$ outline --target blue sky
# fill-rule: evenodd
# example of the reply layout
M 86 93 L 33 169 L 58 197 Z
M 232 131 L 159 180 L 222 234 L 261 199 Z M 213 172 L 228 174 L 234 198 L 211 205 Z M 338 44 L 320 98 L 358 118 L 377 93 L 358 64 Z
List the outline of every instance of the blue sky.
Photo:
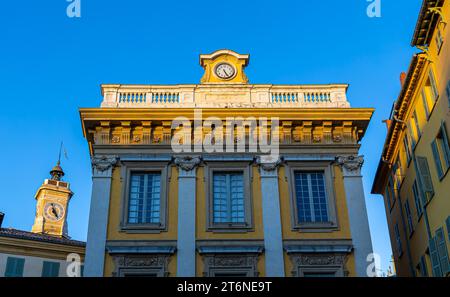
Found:
M 91 185 L 90 164 L 87 143 L 83 137 L 78 112 L 78 107 L 98 107 L 101 101 L 99 85 L 103 83 L 165 84 L 184 83 L 199 83 L 203 70 L 198 64 L 198 54 L 225 48 L 252 55 L 247 74 L 251 83 L 296 84 L 350 83 L 348 97 L 353 107 L 375 107 L 376 111 L 363 143 L 361 153 L 367 158 L 363 170 L 367 204 L 374 248 L 382 257 L 382 269 L 386 270 L 390 260 L 391 252 L 382 197 L 369 194 L 386 133 L 382 120 L 388 117 L 392 103 L 397 98 L 400 88 L 399 73 L 407 70 L 411 57 L 416 50 L 409 46 L 422 0 L 382 0 L 382 18 L 367 18 L 366 11 L 368 2 L 364 0 L 334 0 L 312 1 L 296 0 L 260 1 L 165 1 L 131 0 L 127 1 L 81 0 L 81 18 L 72 19 L 66 16 L 66 0 L 24 0 L 3 2 L 0 14 L 0 87 L 1 92 L 0 129 L 3 144 L 0 148 L 3 169 L 0 174 L 0 210 L 6 213 L 4 226 L 30 230 L 34 220 L 35 206 L 34 194 L 56 161 L 60 142 L 64 141 L 69 157 L 62 165 L 75 193 L 70 205 L 69 222 L 69 233 L 74 239 L 86 240 Z

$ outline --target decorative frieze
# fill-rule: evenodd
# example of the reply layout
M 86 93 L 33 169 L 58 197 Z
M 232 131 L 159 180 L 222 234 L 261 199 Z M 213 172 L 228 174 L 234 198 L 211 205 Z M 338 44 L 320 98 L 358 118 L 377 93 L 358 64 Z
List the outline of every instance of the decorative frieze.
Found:
M 186 134 L 181 141 L 188 143 L 190 139 L 192 145 L 201 145 L 207 135 L 214 131 L 214 143 L 221 140 L 217 130 L 221 130 L 223 141 L 229 139 L 236 144 L 244 142 L 248 145 L 251 138 L 254 144 L 262 138 L 258 136 L 262 133 L 268 136 L 264 141 L 270 143 L 272 137 L 280 140 L 280 145 L 316 145 L 357 144 L 364 132 L 351 121 L 338 122 L 328 121 L 319 122 L 307 121 L 282 121 L 279 129 L 272 131 L 272 123 L 263 121 L 252 123 L 249 121 L 245 121 L 232 127 L 232 121 L 223 123 L 222 129 L 212 129 L 212 127 L 207 125 L 203 127 L 202 125 L 195 127 L 191 122 L 191 129 L 186 129 Z M 88 132 L 93 134 L 93 140 L 96 145 L 149 145 L 162 144 L 166 145 L 171 144 L 171 139 L 176 131 L 171 128 L 172 121 L 163 121 L 159 122 L 145 121 L 140 122 L 124 121 L 117 123 L 112 123 L 108 121 L 102 121 L 93 129 Z
M 148 254 L 144 255 L 112 255 L 115 266 L 112 276 L 115 277 L 126 276 L 128 273 L 136 275 L 140 275 L 153 274 L 156 276 L 165 277 L 169 276 L 168 266 L 170 259 L 171 254 Z
M 337 276 L 348 276 L 349 272 L 346 266 L 347 258 L 347 254 L 343 253 L 306 254 L 298 253 L 290 254 L 291 261 L 293 265 L 292 276 L 297 277 L 305 276 L 304 273 L 333 273 Z
M 204 254 L 203 257 L 204 264 L 204 268 L 203 277 L 214 277 L 216 273 L 244 273 L 250 277 L 258 277 L 259 273 L 257 269 L 258 254 Z

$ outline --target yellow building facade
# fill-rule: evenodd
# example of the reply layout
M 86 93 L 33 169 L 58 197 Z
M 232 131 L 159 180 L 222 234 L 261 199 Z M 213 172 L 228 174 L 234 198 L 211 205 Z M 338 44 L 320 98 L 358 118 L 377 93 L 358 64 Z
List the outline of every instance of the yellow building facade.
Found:
M 402 276 L 446 276 L 450 271 L 448 252 L 450 245 L 450 179 L 447 174 L 450 167 L 450 148 L 448 136 L 450 131 L 450 49 L 449 45 L 450 33 L 448 26 L 450 11 L 450 1 L 423 1 L 412 43 L 423 52 L 414 56 L 408 71 L 401 76 L 402 87 L 399 97 L 394 105 L 390 119 L 387 121 L 388 133 L 374 183 L 372 192 L 384 196 L 389 229 L 397 275 Z
M 348 85 L 293 85 L 249 84 L 245 71 L 250 57 L 228 50 L 221 50 L 200 57 L 200 65 L 206 70 L 199 85 L 101 85 L 103 100 L 100 108 L 81 108 L 80 113 L 84 135 L 88 141 L 92 163 L 93 182 L 85 270 L 87 276 L 367 276 L 367 256 L 373 253 L 362 185 L 361 167 L 364 159 L 358 155 L 360 144 L 373 112 L 371 108 L 350 108 L 346 95 Z

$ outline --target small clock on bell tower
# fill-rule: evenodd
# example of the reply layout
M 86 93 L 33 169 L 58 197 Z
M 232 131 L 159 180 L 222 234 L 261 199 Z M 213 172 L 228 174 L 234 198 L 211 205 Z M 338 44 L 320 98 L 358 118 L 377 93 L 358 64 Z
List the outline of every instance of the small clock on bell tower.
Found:
M 68 234 L 67 217 L 69 201 L 73 195 L 68 182 L 62 181 L 64 174 L 59 161 L 57 164 L 50 172 L 51 178 L 45 180 L 38 190 L 35 196 L 37 203 L 35 221 L 31 232 L 68 238 Z

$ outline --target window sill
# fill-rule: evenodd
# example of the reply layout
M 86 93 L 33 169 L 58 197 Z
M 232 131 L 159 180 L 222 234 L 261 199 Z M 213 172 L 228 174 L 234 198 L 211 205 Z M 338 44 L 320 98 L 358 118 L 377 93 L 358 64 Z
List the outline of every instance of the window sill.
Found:
M 207 228 L 206 232 L 221 233 L 244 233 L 253 232 L 254 230 L 252 226 L 246 224 L 242 225 L 243 224 L 238 225 L 228 224 L 223 224 L 219 225 L 211 225 Z
M 339 230 L 338 226 L 334 223 L 332 222 L 328 222 L 330 223 L 311 223 L 299 224 L 293 227 L 293 231 L 302 232 L 330 232 L 337 231 Z
M 119 232 L 134 234 L 158 233 L 160 233 L 166 231 L 166 227 L 160 224 L 145 224 L 143 225 L 135 225 L 137 226 L 132 225 L 128 225 L 122 226 L 119 228 Z

